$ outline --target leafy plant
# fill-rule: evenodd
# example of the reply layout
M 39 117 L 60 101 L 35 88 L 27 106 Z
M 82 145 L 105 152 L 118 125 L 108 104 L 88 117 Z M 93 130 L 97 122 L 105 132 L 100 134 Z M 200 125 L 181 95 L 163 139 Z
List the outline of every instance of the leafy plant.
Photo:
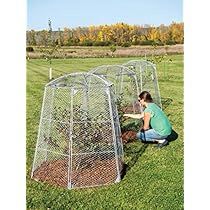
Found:
M 152 58 L 148 58 L 147 60 L 157 65 L 158 64 L 163 62 L 164 68 L 163 67 L 164 71 L 164 77 L 166 80 L 166 64 L 171 63 L 174 61 L 169 57 L 167 52 L 168 46 L 165 46 L 165 49 L 166 53 L 162 55 L 156 55 L 155 52 L 157 48 L 157 45 L 153 45 L 153 54 Z
M 111 56 L 113 57 L 113 55 L 116 50 L 116 46 L 112 45 L 110 48 L 111 54 L 112 52 Z
M 48 63 L 49 61 L 49 78 L 50 80 L 54 78 L 51 78 L 52 66 L 52 60 L 55 56 L 55 53 L 60 51 L 57 50 L 59 49 L 57 48 L 60 48 L 60 45 L 56 44 L 57 43 L 53 40 L 52 35 L 52 31 L 51 22 L 50 20 L 48 21 L 49 27 L 49 31 L 47 33 L 47 38 L 46 42 L 45 47 L 40 49 L 40 51 L 43 55 L 45 59 L 46 59 Z
M 123 98 L 123 94 L 121 94 L 117 99 L 116 105 L 117 105 L 118 112 L 120 124 L 121 130 L 122 132 L 134 130 L 132 131 L 138 131 L 142 122 L 139 120 L 131 119 L 127 119 L 123 116 L 126 112 L 126 108 L 130 105 L 129 104 L 125 102 Z
M 131 43 L 130 42 L 126 42 L 121 45 L 123 47 L 130 47 L 131 45 Z
M 53 46 L 45 46 L 45 47 L 40 49 L 40 51 L 43 55 L 44 58 L 48 61 L 50 65 L 52 64 L 52 60 L 55 56 L 55 53 L 58 52 L 59 46 L 57 45 Z
M 72 135 L 73 141 L 73 147 L 74 153 L 92 152 L 101 151 L 105 151 L 109 148 L 112 143 L 112 139 L 108 138 L 110 136 L 111 130 L 111 125 L 106 125 L 108 126 L 104 128 L 105 124 L 99 121 L 103 121 L 103 117 L 101 113 L 100 113 L 92 118 L 90 116 L 87 110 L 82 109 L 82 107 L 78 105 L 75 106 L 74 106 L 73 127 L 73 131 Z M 70 131 L 68 126 L 64 126 L 60 121 L 70 122 L 71 114 L 70 110 L 64 109 L 62 111 L 61 107 L 57 107 L 54 112 L 53 116 L 56 121 L 56 127 L 55 127 L 59 133 L 63 136 L 65 141 L 69 143 L 70 137 Z M 66 151 L 70 148 L 64 148 L 65 152 Z M 107 127 L 110 128 L 110 129 L 107 129 Z

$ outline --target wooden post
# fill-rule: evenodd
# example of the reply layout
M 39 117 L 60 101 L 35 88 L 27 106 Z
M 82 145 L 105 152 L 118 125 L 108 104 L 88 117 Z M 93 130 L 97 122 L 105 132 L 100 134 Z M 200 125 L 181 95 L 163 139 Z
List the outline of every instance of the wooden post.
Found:
M 49 80 L 53 79 L 52 78 L 52 67 L 50 67 L 49 70 Z

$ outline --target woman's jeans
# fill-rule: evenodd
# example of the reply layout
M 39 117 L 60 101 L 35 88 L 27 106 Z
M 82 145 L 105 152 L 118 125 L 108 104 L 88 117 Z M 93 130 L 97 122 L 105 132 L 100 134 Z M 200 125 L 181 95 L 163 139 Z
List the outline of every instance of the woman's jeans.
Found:
M 143 132 L 139 131 L 141 132 L 138 132 L 136 136 L 137 136 L 137 138 L 142 140 L 143 141 L 154 142 L 156 140 L 162 140 L 167 138 L 168 136 L 169 135 L 165 136 L 162 136 L 157 133 L 154 129 L 150 129 L 148 130 L 147 130 Z

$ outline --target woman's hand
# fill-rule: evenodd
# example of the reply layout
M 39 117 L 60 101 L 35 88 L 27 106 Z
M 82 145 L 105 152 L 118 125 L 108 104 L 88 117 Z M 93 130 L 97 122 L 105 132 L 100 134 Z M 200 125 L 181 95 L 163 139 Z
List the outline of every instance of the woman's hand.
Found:
M 124 114 L 123 117 L 130 117 L 130 114 Z

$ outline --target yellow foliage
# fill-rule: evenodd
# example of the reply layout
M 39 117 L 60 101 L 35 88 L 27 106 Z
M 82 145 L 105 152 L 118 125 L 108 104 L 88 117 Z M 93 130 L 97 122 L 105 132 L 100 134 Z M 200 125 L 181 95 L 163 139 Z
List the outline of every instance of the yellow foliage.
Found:
M 97 41 L 107 41 L 114 42 L 117 44 L 122 44 L 128 42 L 144 41 L 148 40 L 161 42 L 164 44 L 171 41 L 177 43 L 183 43 L 184 37 L 184 23 L 177 23 L 173 22 L 171 25 L 167 26 L 161 25 L 157 27 L 146 25 L 148 26 L 131 25 L 124 23 L 119 23 L 108 25 L 101 25 L 97 26 L 91 25 L 88 27 L 78 27 L 74 29 L 64 28 L 64 31 L 62 33 L 63 44 L 66 45 L 73 39 L 78 41 L 81 43 L 87 40 L 94 42 Z M 42 39 L 46 39 L 47 31 L 42 30 L 44 31 L 40 32 Z

